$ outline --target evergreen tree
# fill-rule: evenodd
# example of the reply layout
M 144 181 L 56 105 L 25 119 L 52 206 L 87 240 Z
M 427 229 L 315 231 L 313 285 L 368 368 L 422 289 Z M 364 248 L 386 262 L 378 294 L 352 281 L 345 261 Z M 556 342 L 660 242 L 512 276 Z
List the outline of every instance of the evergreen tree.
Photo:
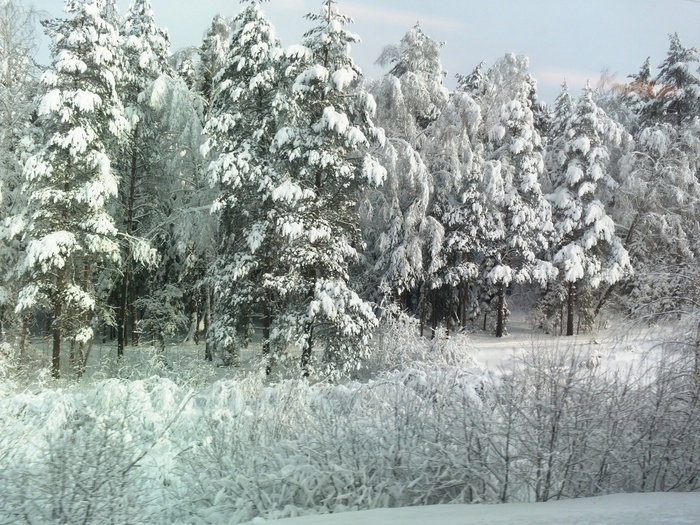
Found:
M 666 59 L 659 67 L 659 72 L 654 81 L 655 95 L 646 108 L 646 118 L 680 125 L 685 121 L 690 121 L 695 118 L 700 110 L 700 78 L 696 73 L 698 58 L 697 48 L 687 48 L 683 46 L 677 34 L 672 34 L 670 38 L 670 44 Z
M 490 150 L 489 159 L 500 172 L 503 183 L 503 196 L 500 206 L 504 226 L 501 237 L 494 241 L 492 267 L 487 275 L 488 280 L 497 287 L 498 295 L 496 335 L 500 337 L 504 334 L 506 313 L 505 298 L 505 288 L 513 282 L 537 282 L 543 286 L 556 275 L 556 271 L 542 257 L 549 244 L 553 229 L 550 206 L 542 193 L 540 181 L 544 165 L 542 149 L 542 140 L 536 128 L 533 107 L 536 98 L 534 83 L 528 74 L 526 61 L 523 68 L 516 68 L 515 78 L 509 78 L 514 87 L 512 99 L 502 104 L 499 121 L 490 131 Z M 507 56 L 504 62 L 514 62 L 513 56 Z
M 382 183 L 386 172 L 369 153 L 369 144 L 382 139 L 382 133 L 374 127 L 371 119 L 375 106 L 373 98 L 363 90 L 361 72 L 349 55 L 349 47 L 359 39 L 344 28 L 351 20 L 339 13 L 333 0 L 325 0 L 320 14 L 311 14 L 307 17 L 318 25 L 305 35 L 303 43 L 310 50 L 312 60 L 305 64 L 293 83 L 292 94 L 295 107 L 293 117 L 276 135 L 272 149 L 280 160 L 279 168 L 281 181 L 270 193 L 278 208 L 277 231 L 281 238 L 279 267 L 284 273 L 278 277 L 283 287 L 285 305 L 279 317 L 281 337 L 301 347 L 303 374 L 309 375 L 314 342 L 323 344 L 325 362 L 330 371 L 350 371 L 356 368 L 365 354 L 370 335 L 377 322 L 370 304 L 362 300 L 350 286 L 349 266 L 357 257 L 356 245 L 359 240 L 357 203 L 366 185 Z
M 113 5 L 110 0 L 66 0 L 65 11 L 70 17 L 47 22 L 48 33 L 52 38 L 52 66 L 41 79 L 46 91 L 37 110 L 46 136 L 43 146 L 24 166 L 25 191 L 29 196 L 30 209 L 24 234 L 27 245 L 19 270 L 28 281 L 20 293 L 17 309 L 21 311 L 49 306 L 53 333 L 52 371 L 55 378 L 60 374 L 61 342 L 68 336 L 73 346 L 74 365 L 80 372 L 85 363 L 84 347 L 94 337 L 90 317 L 99 314 L 105 299 L 94 279 L 96 272 L 121 262 L 116 226 L 106 206 L 117 195 L 118 183 L 109 154 L 109 142 L 124 135 L 127 125 L 116 89 L 116 82 L 122 73 L 117 69 L 120 41 L 117 29 L 104 16 Z
M 164 185 L 162 180 L 161 145 L 163 126 L 145 93 L 163 75 L 173 76 L 169 64 L 169 39 L 167 33 L 156 26 L 154 13 L 149 0 L 135 0 L 128 9 L 122 28 L 125 72 L 119 85 L 120 93 L 130 125 L 129 134 L 121 144 L 116 166 L 120 175 L 119 199 L 120 237 L 122 253 L 123 267 L 114 284 L 113 296 L 116 301 L 117 354 L 121 356 L 129 334 L 134 345 L 138 344 L 139 335 L 137 310 L 136 305 L 145 283 L 137 282 L 139 263 L 155 264 L 156 253 L 145 237 L 152 203 L 159 200 Z
M 615 226 L 600 198 L 605 185 L 615 185 L 608 172 L 609 154 L 609 144 L 620 143 L 622 130 L 594 103 L 591 87 L 586 86 L 564 131 L 565 140 L 560 167 L 553 176 L 554 190 L 549 197 L 553 205 L 557 244 L 554 248 L 552 261 L 559 268 L 559 280 L 566 286 L 567 308 L 567 335 L 574 335 L 574 309 L 576 305 L 577 292 L 582 295 L 604 283 L 611 285 L 631 273 L 630 257 L 615 233 Z M 581 314 L 590 314 L 587 308 L 580 308 Z
M 207 139 L 203 150 L 211 151 L 214 157 L 208 168 L 208 178 L 219 188 L 214 208 L 219 213 L 221 242 L 214 271 L 216 306 L 213 336 L 217 344 L 229 353 L 235 353 L 249 336 L 247 328 L 253 315 L 262 319 L 263 353 L 266 358 L 266 370 L 270 372 L 270 341 L 274 318 L 280 303 L 280 283 L 273 277 L 279 258 L 277 247 L 279 240 L 276 232 L 277 206 L 270 193 L 279 181 L 270 147 L 284 115 L 287 95 L 283 90 L 285 58 L 273 27 L 265 17 L 259 0 L 247 0 L 245 8 L 233 21 L 234 29 L 224 68 L 216 78 L 215 89 L 217 93 L 212 105 L 211 116 L 204 129 Z

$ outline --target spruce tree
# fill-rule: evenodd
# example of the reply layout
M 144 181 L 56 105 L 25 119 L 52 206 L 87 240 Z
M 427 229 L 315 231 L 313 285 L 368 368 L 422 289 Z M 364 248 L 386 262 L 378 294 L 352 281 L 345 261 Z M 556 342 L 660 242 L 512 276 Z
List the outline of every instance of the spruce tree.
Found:
M 38 12 L 16 0 L 6 0 L 0 4 L 0 218 L 0 266 L 3 278 L 0 282 L 0 338 L 6 334 L 12 323 L 18 321 L 12 313 L 20 283 L 13 271 L 21 254 L 22 246 L 17 235 L 23 225 L 23 214 L 28 196 L 22 191 L 22 169 L 25 158 L 32 150 L 39 131 L 33 123 L 36 97 L 39 89 L 39 69 L 34 60 L 38 39 L 35 29 Z M 24 353 L 28 326 L 28 317 L 24 316 L 21 323 L 20 340 L 20 353 Z

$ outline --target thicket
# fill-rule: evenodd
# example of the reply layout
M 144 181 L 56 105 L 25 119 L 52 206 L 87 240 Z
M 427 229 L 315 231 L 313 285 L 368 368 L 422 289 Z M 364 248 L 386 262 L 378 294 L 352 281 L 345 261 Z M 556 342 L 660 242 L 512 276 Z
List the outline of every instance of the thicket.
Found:
M 447 503 L 484 503 L 549 500 L 625 492 L 692 491 L 700 487 L 700 398 L 688 355 L 673 349 L 616 369 L 600 368 L 588 348 L 547 348 L 534 342 L 511 372 L 489 372 L 469 364 L 463 341 L 425 348 L 426 356 L 442 356 L 432 361 L 405 361 L 401 370 L 380 373 L 370 380 L 339 385 L 313 384 L 296 378 L 269 385 L 263 372 L 195 387 L 168 379 L 166 368 L 140 369 L 143 374 L 161 372 L 146 379 L 100 379 L 83 388 L 34 389 L 1 382 L 0 431 L 0 520 L 4 523 L 163 523 L 242 523 L 258 517 L 270 518 L 371 508 Z

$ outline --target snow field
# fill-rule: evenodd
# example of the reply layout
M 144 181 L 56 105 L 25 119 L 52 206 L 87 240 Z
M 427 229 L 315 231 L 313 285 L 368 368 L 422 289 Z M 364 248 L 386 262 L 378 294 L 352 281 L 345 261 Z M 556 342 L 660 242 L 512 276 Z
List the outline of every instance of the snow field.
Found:
M 548 501 L 545 514 L 509 506 L 438 507 L 448 524 L 472 511 L 476 523 L 518 523 L 507 519 L 523 516 L 524 523 L 552 523 L 546 519 L 579 519 L 590 506 L 590 523 L 600 523 L 599 506 L 580 502 L 556 503 L 552 500 L 625 492 L 697 491 L 700 408 L 687 372 L 691 363 L 680 353 L 642 360 L 643 350 L 615 366 L 614 351 L 606 345 L 600 365 L 590 365 L 590 346 L 563 347 L 560 340 L 537 345 L 522 335 L 493 344 L 490 353 L 500 357 L 491 369 L 476 365 L 471 354 L 485 356 L 489 350 L 471 351 L 463 336 L 418 346 L 406 327 L 396 326 L 384 337 L 378 337 L 373 363 L 380 371 L 367 379 L 334 385 L 286 378 L 270 382 L 258 372 L 217 369 L 237 378 L 193 381 L 175 368 L 185 364 L 172 358 L 168 368 L 154 361 L 120 369 L 132 379 L 102 378 L 98 369 L 83 384 L 59 383 L 59 388 L 3 382 L 0 403 L 0 522 L 61 523 L 89 522 L 174 523 L 237 523 L 358 510 L 457 503 Z M 427 508 L 370 513 L 367 523 L 403 523 L 407 516 L 434 516 Z M 638 523 L 648 507 L 610 499 L 622 514 L 608 523 Z M 675 518 L 692 515 L 692 499 L 673 507 Z M 317 517 L 318 523 L 343 523 L 354 514 L 340 514 L 335 518 Z

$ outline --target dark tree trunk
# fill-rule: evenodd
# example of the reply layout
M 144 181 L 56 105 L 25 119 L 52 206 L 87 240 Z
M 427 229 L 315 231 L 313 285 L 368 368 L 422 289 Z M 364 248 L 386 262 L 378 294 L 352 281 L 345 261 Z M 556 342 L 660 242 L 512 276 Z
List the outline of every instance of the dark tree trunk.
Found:
M 697 328 L 695 346 L 695 355 L 694 368 L 694 372 L 696 383 L 700 384 L 700 322 Z
M 576 299 L 576 286 L 574 282 L 568 282 L 567 307 L 567 336 L 574 336 L 574 311 Z
M 125 251 L 124 255 L 125 269 L 123 277 L 123 294 L 120 306 L 123 310 L 121 315 L 122 319 L 121 354 L 118 349 L 118 356 L 123 355 L 123 349 L 128 343 L 128 324 L 127 316 L 131 313 L 131 335 L 133 345 L 137 344 L 137 333 L 135 305 L 135 289 L 131 247 L 130 243 L 134 230 L 134 217 L 136 193 L 136 184 L 138 172 L 138 151 L 137 147 L 138 137 L 138 125 L 133 132 L 130 164 L 129 183 L 126 207 L 126 230 L 127 238 L 125 242 Z
M 301 359 L 301 365 L 302 373 L 303 377 L 310 377 L 310 366 L 312 354 L 313 342 L 313 326 L 310 322 L 306 328 L 307 337 L 302 350 Z
M 30 315 L 28 312 L 23 314 L 20 335 L 19 342 L 20 360 L 24 363 L 29 342 L 29 335 Z
M 133 271 L 130 272 L 129 291 L 129 312 L 131 324 L 131 340 L 133 346 L 138 346 L 140 337 L 138 322 L 138 314 L 136 306 L 136 296 L 135 275 Z
M 265 366 L 266 375 L 270 375 L 272 371 L 271 354 L 270 342 L 271 320 L 272 322 L 268 298 L 264 298 L 263 303 L 263 316 L 262 320 L 263 324 L 262 331 L 263 338 L 262 345 L 262 350 Z
M 78 378 L 82 377 L 86 369 L 89 345 L 86 350 L 86 345 L 84 341 L 78 342 L 78 348 L 76 354 L 74 355 L 73 368 Z M 88 289 L 90 273 L 90 268 L 88 264 L 84 263 L 83 271 L 82 288 L 83 292 L 87 293 Z M 81 319 L 83 326 L 87 328 L 89 321 L 89 315 L 87 310 L 82 313 Z
M 54 300 L 53 311 L 52 334 L 53 338 L 52 359 L 52 376 L 56 379 L 60 378 L 60 365 L 61 343 L 62 334 L 60 325 L 62 312 L 62 296 L 64 285 L 64 268 L 58 269 L 56 280 L 56 294 Z
M 206 301 L 204 315 L 204 326 L 205 348 L 205 360 L 209 361 L 213 361 L 212 343 L 208 334 L 210 323 L 210 318 L 212 305 L 211 294 L 210 289 L 208 283 L 206 286 Z
M 431 304 L 431 337 L 435 338 L 437 334 L 439 314 L 438 293 L 434 289 L 431 293 L 432 302 L 431 300 Z
M 496 337 L 500 338 L 503 337 L 504 332 L 505 312 L 505 287 L 503 283 L 499 283 L 498 288 L 497 322 L 496 329 Z
M 117 346 L 117 357 L 120 358 L 124 355 L 126 324 L 125 322 L 127 302 L 126 295 L 126 285 L 120 282 L 120 292 L 118 296 L 119 306 L 117 313 L 116 324 Z M 126 278 L 124 275 L 122 279 Z

